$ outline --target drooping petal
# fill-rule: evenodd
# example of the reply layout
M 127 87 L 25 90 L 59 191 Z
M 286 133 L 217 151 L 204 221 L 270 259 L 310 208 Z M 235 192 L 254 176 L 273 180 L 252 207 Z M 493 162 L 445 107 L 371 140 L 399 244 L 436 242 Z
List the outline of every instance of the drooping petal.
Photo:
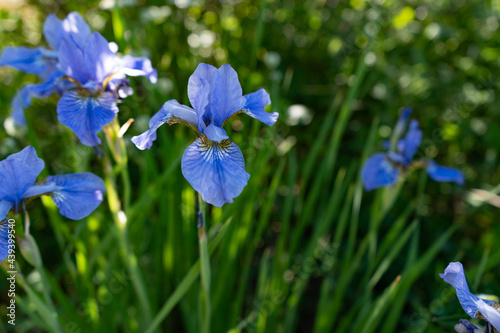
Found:
M 129 76 L 144 76 L 148 78 L 152 84 L 157 82 L 157 70 L 152 67 L 151 60 L 145 57 L 135 57 L 128 55 L 121 58 L 124 73 Z
M 221 142 L 223 140 L 228 139 L 227 133 L 225 131 L 222 127 L 215 126 L 214 124 L 211 124 L 205 128 L 204 131 L 205 134 L 209 140 L 217 142 Z
M 89 171 L 85 173 L 60 175 L 58 176 L 50 176 L 46 179 L 51 183 L 55 184 L 56 188 L 50 195 L 62 215 L 73 220 L 78 220 L 86 217 L 96 209 L 102 201 L 105 190 L 105 186 L 103 180 Z
M 86 45 L 87 41 L 91 34 L 91 30 L 89 26 L 78 12 L 70 12 L 67 16 L 62 22 L 63 34 L 63 38 L 70 40 L 82 51 L 83 51 Z
M 440 182 L 454 182 L 460 185 L 464 185 L 464 178 L 463 174 L 460 170 L 439 165 L 432 160 L 428 160 L 426 170 L 429 176 L 434 180 Z
M 73 90 L 65 93 L 59 101 L 57 105 L 58 120 L 63 124 L 70 128 L 78 137 L 83 144 L 90 146 L 100 145 L 101 141 L 96 134 L 101 131 L 103 127 L 111 122 L 119 110 L 116 104 L 116 99 L 112 93 L 101 93 L 95 96 L 90 95 L 84 90 Z
M 43 31 L 44 37 L 49 46 L 56 50 L 59 48 L 62 38 L 63 31 L 62 22 L 57 16 L 53 14 L 49 14 L 46 19 L 43 26 Z
M 140 150 L 148 149 L 152 146 L 152 142 L 156 140 L 156 132 L 159 127 L 169 121 L 174 116 L 183 120 L 196 126 L 198 122 L 196 112 L 192 109 L 186 106 L 180 104 L 175 100 L 168 100 L 162 107 L 149 121 L 149 125 L 150 129 L 138 136 L 134 136 L 131 140 Z
M 26 126 L 26 121 L 24 111 L 27 108 L 31 105 L 33 97 L 38 98 L 47 97 L 59 90 L 59 80 L 62 74 L 60 71 L 56 71 L 49 77 L 48 81 L 37 84 L 27 84 L 21 87 L 18 91 L 14 97 L 12 101 L 12 113 L 11 115 L 15 123 L 20 126 Z
M 370 191 L 374 189 L 386 186 L 390 186 L 396 183 L 399 175 L 399 171 L 397 167 L 392 164 L 384 153 L 376 153 L 369 158 L 365 163 L 362 169 L 361 174 L 362 179 L 365 190 Z
M 220 207 L 225 203 L 232 203 L 234 198 L 238 196 L 246 185 L 250 176 L 245 170 L 243 155 L 237 145 L 228 140 L 218 143 L 213 142 L 197 138 L 195 142 L 188 147 L 185 152 L 182 159 L 182 172 L 184 176 L 194 189 L 201 194 L 203 200 L 215 206 Z
M 14 47 L 5 47 L 0 55 L 0 66 L 9 66 L 16 69 L 21 71 L 32 74 L 41 75 L 46 71 L 47 63 L 47 59 L 45 59 L 42 52 L 43 48 Z
M 408 164 L 412 160 L 414 156 L 421 144 L 422 138 L 422 131 L 418 128 L 419 124 L 417 120 L 412 120 L 406 135 L 398 144 L 398 149 L 405 159 Z
M 90 79 L 90 75 L 88 71 L 85 66 L 84 54 L 82 50 L 74 46 L 74 44 L 63 39 L 60 46 L 59 53 L 59 67 L 62 72 L 69 77 L 73 79 L 83 85 Z
M 14 121 L 17 125 L 24 126 L 26 125 L 26 121 L 24 113 L 24 110 L 30 106 L 32 102 L 32 96 L 30 90 L 30 85 L 25 85 L 20 88 L 14 97 L 12 101 L 12 113 L 11 115 Z
M 278 113 L 276 112 L 269 113 L 265 112 L 265 107 L 271 103 L 270 97 L 265 89 L 261 89 L 257 91 L 250 94 L 245 95 L 246 102 L 241 111 L 254 118 L 259 120 L 267 125 L 271 126 L 277 121 L 278 117 Z
M 449 284 L 455 288 L 457 296 L 465 312 L 472 318 L 476 318 L 476 313 L 478 309 L 476 304 L 479 299 L 476 295 L 470 293 L 464 273 L 463 266 L 460 262 L 453 262 L 448 265 L 443 274 L 439 274 L 442 279 Z
M 0 199 L 8 201 L 14 205 L 16 210 L 24 194 L 35 182 L 37 177 L 44 168 L 45 165 L 42 159 L 37 157 L 35 149 L 30 146 L 28 146 L 18 153 L 10 155 L 8 158 L 0 162 Z
M 212 97 L 211 96 L 210 107 L 212 114 L 213 123 L 217 126 L 221 127 L 226 119 L 236 112 L 242 109 L 246 102 L 246 98 L 242 96 L 242 90 L 236 71 L 229 65 L 222 65 L 217 71 L 214 77 Z
M 66 80 L 63 81 L 68 84 L 61 85 L 63 73 L 56 69 L 46 80 L 47 81 L 37 84 L 33 84 L 29 85 L 29 89 L 32 96 L 38 98 L 47 97 L 54 93 L 58 93 L 61 89 L 61 87 L 65 86 L 74 86 L 74 84 Z
M 89 73 L 91 79 L 97 82 L 102 83 L 106 77 L 112 74 L 118 70 L 118 63 L 116 60 L 115 54 L 110 50 L 108 41 L 98 32 L 94 32 L 88 40 L 85 49 L 85 65 Z

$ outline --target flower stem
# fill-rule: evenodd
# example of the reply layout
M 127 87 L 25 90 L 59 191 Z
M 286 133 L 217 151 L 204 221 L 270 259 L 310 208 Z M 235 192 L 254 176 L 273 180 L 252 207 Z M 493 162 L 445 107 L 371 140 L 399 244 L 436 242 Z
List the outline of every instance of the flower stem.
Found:
M 42 294 L 48 311 L 49 311 L 49 318 L 46 318 L 47 322 L 51 327 L 54 330 L 58 332 L 62 332 L 59 321 L 59 317 L 54 304 L 50 295 L 51 291 L 51 287 L 47 277 L 45 271 L 38 246 L 35 240 L 31 235 L 29 231 L 30 221 L 28 212 L 24 209 L 25 213 L 24 220 L 25 225 L 23 246 L 29 248 L 28 252 L 32 252 L 31 253 L 32 264 L 34 265 L 40 276 L 40 280 L 43 286 L 42 290 Z
M 209 254 L 205 219 L 206 221 L 206 204 L 203 200 L 200 194 L 198 194 L 199 209 L 198 216 L 198 236 L 199 240 L 200 262 L 201 283 L 200 296 L 200 300 L 202 304 L 203 312 L 202 317 L 202 327 L 201 331 L 204 333 L 210 333 L 211 304 L 210 297 L 210 287 L 211 271 Z
M 109 207 L 113 217 L 114 222 L 114 231 L 120 246 L 120 251 L 124 260 L 134 288 L 138 298 L 140 307 L 142 311 L 142 320 L 145 326 L 151 322 L 152 316 L 145 283 L 140 271 L 137 258 L 131 247 L 128 239 L 127 226 L 127 215 L 130 199 L 130 183 L 125 145 L 122 137 L 117 135 L 119 128 L 117 121 L 115 120 L 104 130 L 109 151 L 118 165 L 124 190 L 123 197 L 123 211 L 119 195 L 117 191 L 115 170 L 112 165 L 111 159 L 107 149 L 104 149 L 103 167 L 105 175 L 105 182 Z

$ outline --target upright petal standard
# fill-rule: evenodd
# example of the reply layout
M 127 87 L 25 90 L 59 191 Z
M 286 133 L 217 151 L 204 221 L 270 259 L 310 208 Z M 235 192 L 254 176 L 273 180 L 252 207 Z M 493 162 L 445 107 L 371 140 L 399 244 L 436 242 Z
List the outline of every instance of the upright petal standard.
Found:
M 156 138 L 156 131 L 163 124 L 183 123 L 193 130 L 198 138 L 186 149 L 182 159 L 182 172 L 184 176 L 194 189 L 201 194 L 203 200 L 215 206 L 220 207 L 226 203 L 230 203 L 242 192 L 250 176 L 245 170 L 243 155 L 237 145 L 229 140 L 228 136 L 223 127 L 232 116 L 238 113 L 245 113 L 261 121 L 270 126 L 276 122 L 278 116 L 277 112 L 269 113 L 265 112 L 264 108 L 271 103 L 268 93 L 263 89 L 247 95 L 243 95 L 236 71 L 229 65 L 223 65 L 218 69 L 213 66 L 201 63 L 189 79 L 188 86 L 188 96 L 193 108 L 182 105 L 174 100 L 170 100 L 165 103 L 159 112 L 152 117 L 149 123 L 149 130 L 131 139 L 140 150 L 149 149 Z

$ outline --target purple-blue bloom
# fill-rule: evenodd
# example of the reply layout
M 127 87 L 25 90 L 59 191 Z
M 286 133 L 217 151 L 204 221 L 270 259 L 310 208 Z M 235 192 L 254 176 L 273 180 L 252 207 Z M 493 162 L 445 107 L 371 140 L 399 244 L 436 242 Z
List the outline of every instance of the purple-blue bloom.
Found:
M 54 93 L 61 94 L 69 84 L 63 80 L 60 80 L 62 73 L 58 68 L 59 46 L 64 38 L 71 40 L 77 45 L 83 46 L 86 41 L 90 36 L 91 30 L 79 13 L 73 11 L 63 20 L 58 19 L 54 14 L 50 14 L 46 19 L 44 23 L 43 30 L 44 37 L 49 47 L 39 47 L 35 48 L 21 47 L 5 47 L 0 55 L 0 66 L 8 66 L 24 72 L 37 75 L 43 82 L 38 84 L 26 84 L 20 89 L 14 98 L 12 103 L 13 113 L 12 115 L 15 122 L 20 125 L 25 125 L 24 109 L 30 106 L 33 97 L 38 98 L 47 97 Z
M 489 322 L 496 330 L 500 330 L 500 312 L 497 310 L 500 309 L 500 305 L 490 300 L 482 299 L 471 293 L 470 293 L 461 262 L 453 262 L 448 265 L 443 274 L 439 274 L 441 278 L 455 288 L 457 296 L 465 312 L 471 317 L 475 319 L 479 318 L 483 318 Z M 461 324 L 466 328 L 470 331 L 471 326 L 467 325 L 461 321 Z
M 44 36 L 51 49 L 41 47 L 34 49 L 21 47 L 4 49 L 0 58 L 0 65 L 7 65 L 20 70 L 38 75 L 44 82 L 37 84 L 29 84 L 22 87 L 13 100 L 13 117 L 16 123 L 25 124 L 24 109 L 30 105 L 33 97 L 40 98 L 56 93 L 62 96 L 57 106 L 58 119 L 75 133 L 83 144 L 90 146 L 98 145 L 102 142 L 97 136 L 104 126 L 111 122 L 118 111 L 117 103 L 120 98 L 124 98 L 132 94 L 132 89 L 128 87 L 129 80 L 125 76 L 146 76 L 154 84 L 157 79 L 157 73 L 148 58 L 128 56 L 120 57 L 116 55 L 116 44 L 110 43 L 97 32 L 92 33 L 90 28 L 78 13 L 72 12 L 62 22 L 54 15 L 49 15 L 44 24 Z
M 179 104 L 176 100 L 169 100 L 163 106 L 151 119 L 149 123 L 150 129 L 142 134 L 131 139 L 140 150 L 149 149 L 156 138 L 156 131 L 162 124 L 184 123 L 196 132 L 197 138 L 186 150 L 182 159 L 182 173 L 194 189 L 201 194 L 203 200 L 215 206 L 220 207 L 225 203 L 230 203 L 242 192 L 250 176 L 245 170 L 243 155 L 237 145 L 229 140 L 223 127 L 230 117 L 238 113 L 245 113 L 252 117 L 257 119 L 270 126 L 274 124 L 278 117 L 278 113 L 267 113 L 264 108 L 271 103 L 269 94 L 263 88 L 251 94 L 243 95 L 236 71 L 229 65 L 223 65 L 218 69 L 213 66 L 201 63 L 189 79 L 188 86 L 188 96 L 193 108 Z
M 394 129 L 391 142 L 385 143 L 384 145 L 388 152 L 381 152 L 373 154 L 365 163 L 362 169 L 361 174 L 364 187 L 367 191 L 382 187 L 394 185 L 397 181 L 401 173 L 407 171 L 411 165 L 412 161 L 422 142 L 422 131 L 420 130 L 418 121 L 413 119 L 408 125 L 409 116 L 412 111 L 408 108 L 404 108 Z M 464 178 L 462 172 L 456 169 L 440 166 L 430 159 L 426 159 L 424 163 L 427 172 L 433 180 L 441 182 L 454 182 L 460 185 L 464 183 Z M 405 135 L 407 124 L 408 128 Z
M 156 70 L 152 68 L 151 63 L 148 58 L 137 58 L 129 56 L 122 58 L 116 56 L 114 52 L 110 49 L 109 44 L 105 38 L 96 31 L 87 40 L 85 46 L 82 50 L 70 40 L 63 39 L 59 49 L 59 68 L 74 85 L 65 91 L 57 106 L 58 119 L 63 124 L 69 127 L 79 138 L 84 145 L 94 146 L 100 144 L 101 140 L 97 137 L 97 133 L 101 131 L 103 127 L 111 122 L 118 111 L 117 103 L 118 99 L 128 96 L 130 92 L 126 75 L 133 76 L 148 76 L 152 82 L 156 82 Z
M 34 147 L 28 146 L 18 153 L 11 155 L 4 160 L 0 162 L 0 204 L 0 225 L 0 262 L 7 257 L 7 228 L 4 221 L 9 211 L 19 213 L 25 200 L 42 195 L 50 195 L 62 215 L 73 220 L 78 220 L 87 216 L 95 210 L 102 201 L 105 190 L 105 185 L 101 178 L 91 173 L 69 174 L 57 176 L 50 176 L 39 182 L 35 180 L 45 167 L 45 163 L 37 156 Z

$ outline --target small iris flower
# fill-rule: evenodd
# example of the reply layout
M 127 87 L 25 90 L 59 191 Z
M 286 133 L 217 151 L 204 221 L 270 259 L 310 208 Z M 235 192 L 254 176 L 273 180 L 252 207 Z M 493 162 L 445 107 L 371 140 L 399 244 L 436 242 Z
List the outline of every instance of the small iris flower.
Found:
M 382 187 L 395 185 L 401 173 L 405 172 L 412 166 L 425 166 L 429 176 L 436 181 L 441 182 L 454 182 L 460 185 L 464 183 L 464 178 L 462 172 L 456 169 L 438 165 L 433 160 L 429 159 L 412 162 L 415 155 L 421 144 L 422 138 L 422 132 L 419 128 L 419 124 L 417 120 L 411 120 L 405 136 L 401 139 L 407 125 L 411 111 L 409 108 L 405 108 L 402 113 L 394 129 L 393 135 L 390 143 L 385 143 L 385 148 L 389 150 L 388 152 L 381 152 L 373 154 L 365 163 L 362 170 L 361 175 L 364 187 L 368 191 Z
M 203 200 L 215 206 L 220 207 L 225 203 L 230 203 L 242 192 L 250 176 L 245 170 L 244 160 L 241 152 L 237 145 L 229 140 L 223 127 L 230 118 L 238 113 L 245 113 L 252 117 L 257 119 L 270 126 L 274 124 L 278 117 L 277 113 L 266 113 L 264 107 L 270 104 L 269 94 L 263 89 L 247 95 L 242 95 L 242 90 L 237 74 L 230 65 L 223 65 L 218 69 L 210 65 L 201 63 L 189 79 L 188 86 L 188 96 L 193 108 L 179 104 L 176 100 L 169 100 L 163 106 L 151 119 L 149 123 L 150 129 L 142 134 L 131 139 L 140 150 L 149 149 L 156 138 L 156 131 L 163 124 L 183 123 L 192 129 L 196 134 L 197 138 L 186 150 L 182 159 L 182 172 L 184 176 L 194 189 L 201 194 Z
M 97 136 L 104 126 L 111 122 L 118 111 L 117 102 L 133 93 L 126 76 L 147 76 L 153 84 L 157 79 L 157 73 L 148 58 L 128 56 L 118 57 L 116 44 L 107 42 L 105 38 L 97 32 L 92 33 L 89 27 L 78 13 L 72 13 L 62 21 L 53 15 L 49 16 L 44 24 L 44 35 L 52 50 L 41 48 L 34 49 L 22 48 L 6 48 L 0 58 L 0 65 L 6 65 L 38 75 L 46 82 L 40 84 L 24 86 L 13 100 L 14 119 L 17 123 L 24 124 L 23 108 L 30 105 L 32 97 L 42 97 L 57 93 L 62 96 L 57 105 L 58 120 L 75 133 L 83 144 L 90 146 L 100 145 L 101 141 Z M 36 64 L 31 71 L 31 64 Z
M 462 264 L 459 262 L 451 262 L 445 270 L 444 274 L 440 274 L 440 277 L 446 282 L 455 288 L 457 296 L 463 309 L 468 315 L 474 319 L 484 319 L 489 323 L 486 332 L 493 332 L 489 325 L 494 327 L 498 331 L 500 331 L 500 305 L 493 301 L 480 298 L 469 291 Z M 461 320 L 459 324 L 455 326 L 456 331 L 460 333 L 464 332 L 471 333 L 483 332 L 466 320 Z
M 49 195 L 56 205 L 63 216 L 75 220 L 82 219 L 94 211 L 102 201 L 105 190 L 105 185 L 101 178 L 91 173 L 69 174 L 49 177 L 37 183 L 36 179 L 45 166 L 44 161 L 37 157 L 35 149 L 29 145 L 18 153 L 11 155 L 4 160 L 0 162 L 0 224 L 0 244 L 0 261 L 4 260 L 7 256 L 8 227 L 5 219 L 9 211 L 19 213 L 25 201 L 41 195 Z

